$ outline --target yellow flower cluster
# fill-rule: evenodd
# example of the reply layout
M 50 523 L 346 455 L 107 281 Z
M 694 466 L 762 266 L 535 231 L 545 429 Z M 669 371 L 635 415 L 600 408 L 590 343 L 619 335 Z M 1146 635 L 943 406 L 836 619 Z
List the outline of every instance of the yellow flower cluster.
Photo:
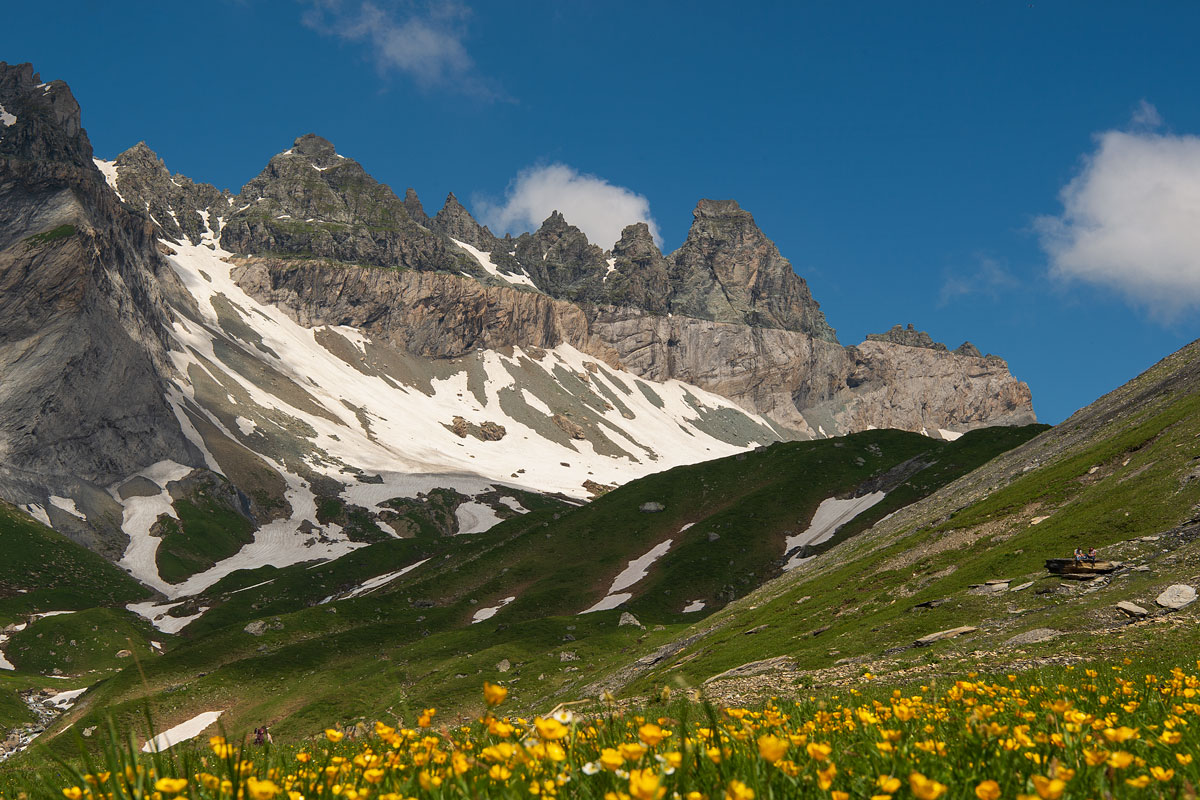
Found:
M 809 797 L 833 800 L 934 800 L 973 796 L 981 800 L 1061 800 L 1065 798 L 1195 796 L 1200 770 L 1193 757 L 1200 748 L 1200 675 L 1177 668 L 1166 675 L 1126 676 L 1124 664 L 1103 669 L 1068 669 L 1054 686 L 1040 683 L 1035 674 L 986 680 L 972 673 L 942 688 L 932 685 L 888 694 L 875 679 L 841 696 L 770 703 L 761 709 L 704 707 L 682 701 L 670 707 L 675 716 L 650 716 L 612 711 L 586 716 L 565 710 L 535 718 L 497 716 L 509 690 L 489 683 L 483 689 L 484 714 L 469 725 L 435 727 L 436 709 L 424 709 L 410 728 L 376 723 L 372 734 L 352 741 L 331 727 L 319 741 L 301 749 L 278 748 L 268 757 L 251 760 L 250 750 L 215 736 L 204 750 L 175 763 L 178 772 L 160 775 L 134 752 L 110 753 L 107 771 L 84 775 L 61 793 L 68 800 L 392 800 L 419 798 L 581 797 L 614 800 L 763 800 L 769 797 Z

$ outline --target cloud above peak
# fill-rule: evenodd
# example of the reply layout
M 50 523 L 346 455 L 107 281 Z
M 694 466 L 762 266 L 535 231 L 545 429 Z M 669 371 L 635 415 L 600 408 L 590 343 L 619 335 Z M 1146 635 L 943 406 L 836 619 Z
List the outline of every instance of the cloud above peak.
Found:
M 1161 120 L 1156 109 L 1144 101 L 1134 113 L 1129 130 L 1112 130 L 1097 134 L 1095 151 L 1085 157 L 1082 171 L 1060 192 L 1063 214 L 1038 218 L 1036 225 L 1054 277 L 1080 280 L 1113 289 L 1157 317 L 1171 319 L 1190 308 L 1200 307 L 1200 137 L 1160 132 Z
M 381 4 L 372 0 L 301 0 L 308 7 L 302 16 L 303 24 L 319 33 L 366 46 L 368 54 L 381 74 L 400 73 L 409 77 L 422 89 L 452 90 L 484 99 L 500 99 L 500 95 L 480 76 L 465 44 L 467 22 L 471 14 L 470 9 L 452 0 L 425 3 L 397 2 Z
M 661 238 L 646 197 L 627 188 L 615 185 L 600 177 L 581 173 L 568 165 L 557 163 L 523 169 L 509 185 L 503 202 L 497 203 L 485 199 L 474 201 L 482 220 L 494 231 L 517 233 L 535 229 L 556 210 L 562 213 L 567 222 L 581 229 L 590 241 L 604 249 L 610 249 L 617 242 L 624 227 L 635 222 L 645 222 L 656 242 L 661 246 Z

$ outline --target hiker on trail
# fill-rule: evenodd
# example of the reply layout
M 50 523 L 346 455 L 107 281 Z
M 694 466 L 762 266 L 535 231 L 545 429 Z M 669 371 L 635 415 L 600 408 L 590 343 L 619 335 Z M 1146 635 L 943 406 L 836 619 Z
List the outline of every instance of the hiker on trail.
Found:
M 1091 547 L 1088 552 L 1087 559 L 1090 563 L 1094 565 L 1097 559 L 1097 550 L 1095 547 Z

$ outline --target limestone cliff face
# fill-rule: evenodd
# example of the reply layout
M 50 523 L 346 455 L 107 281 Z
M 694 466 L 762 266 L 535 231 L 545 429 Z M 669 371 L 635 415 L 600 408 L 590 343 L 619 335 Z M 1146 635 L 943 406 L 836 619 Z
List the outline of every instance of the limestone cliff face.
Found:
M 588 322 L 583 310 L 574 305 L 536 293 L 485 285 L 465 276 L 443 273 L 380 270 L 260 258 L 241 259 L 233 274 L 240 287 L 257 300 L 277 305 L 304 326 L 343 325 L 358 327 L 412 354 L 432 358 L 457 357 L 479 348 L 494 349 L 516 346 L 552 348 L 565 342 L 611 362 L 616 354 L 589 346 Z
M 171 280 L 156 253 L 152 223 L 120 202 L 92 161 L 92 148 L 80 124 L 79 106 L 63 82 L 42 83 L 29 64 L 10 66 L 0 61 L 0 103 L 17 121 L 0 128 L 0 341 L 0 493 L 10 501 L 44 503 L 48 492 L 84 483 L 102 485 L 165 458 L 193 464 L 200 456 L 184 437 L 166 397 L 163 375 L 171 369 L 166 353 L 168 314 L 162 298 L 162 284 Z
M 800 332 L 649 313 L 632 307 L 587 307 L 512 288 L 487 286 L 461 275 L 387 271 L 257 258 L 246 259 L 234 273 L 239 285 L 258 301 L 276 304 L 304 326 L 345 325 L 357 326 L 417 356 L 454 357 L 478 348 L 529 346 L 549 348 L 565 342 L 606 362 L 653 381 L 677 379 L 727 397 L 749 411 L 765 415 L 796 436 L 836 435 L 871 428 L 893 427 L 936 434 L 941 429 L 956 431 L 993 424 L 1021 424 L 1034 421 L 1028 387 L 1013 378 L 1001 359 L 968 357 L 942 350 L 871 341 L 849 348 Z

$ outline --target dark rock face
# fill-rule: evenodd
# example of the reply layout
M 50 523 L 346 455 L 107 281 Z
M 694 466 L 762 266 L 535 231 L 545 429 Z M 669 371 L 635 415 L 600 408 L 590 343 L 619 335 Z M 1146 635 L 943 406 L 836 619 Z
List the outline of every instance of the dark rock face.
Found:
M 444 235 L 463 242 L 483 251 L 491 251 L 499 248 L 500 243 L 485 226 L 481 226 L 460 203 L 452 192 L 450 193 L 443 206 L 434 219 L 430 228 Z
M 145 209 L 165 237 L 177 241 L 185 238 L 193 244 L 200 244 L 206 228 L 204 213 L 208 215 L 208 221 L 213 229 L 220 229 L 219 219 L 229 216 L 231 197 L 209 184 L 195 183 L 184 175 L 171 176 L 162 160 L 142 141 L 114 159 L 118 176 L 116 188 L 122 198 L 139 210 Z
M 0 327 L 0 494 L 16 503 L 45 502 L 47 493 L 84 482 L 102 486 L 162 459 L 202 464 L 197 451 L 187 442 L 167 400 L 163 376 L 172 369 L 166 352 L 168 313 L 161 297 L 162 285 L 175 280 L 156 253 L 152 225 L 120 202 L 92 161 L 92 149 L 80 122 L 78 105 L 63 82 L 41 84 L 29 65 L 10 66 L 0 61 L 0 102 L 18 121 L 0 128 Z
M 805 282 L 758 227 L 749 213 L 741 209 L 735 201 L 701 200 L 693 213 L 694 221 L 684 244 L 671 257 L 672 313 L 706 319 L 801 331 L 821 340 L 836 341 L 834 331 L 827 323 Z
M 946 344 L 935 342 L 927 332 L 916 330 L 910 322 L 906 328 L 898 324 L 882 334 L 867 334 L 865 338 L 869 341 L 875 341 L 888 342 L 913 347 L 918 347 L 943 351 L 947 350 Z
M 356 161 L 338 155 L 328 141 L 312 134 L 297 139 L 291 149 L 272 158 L 264 171 L 246 185 L 233 202 L 234 207 L 221 232 L 221 246 L 236 253 L 263 253 L 324 258 L 349 263 L 428 271 L 481 272 L 478 263 L 447 241 L 413 220 L 404 203 L 388 187 L 373 180 Z

